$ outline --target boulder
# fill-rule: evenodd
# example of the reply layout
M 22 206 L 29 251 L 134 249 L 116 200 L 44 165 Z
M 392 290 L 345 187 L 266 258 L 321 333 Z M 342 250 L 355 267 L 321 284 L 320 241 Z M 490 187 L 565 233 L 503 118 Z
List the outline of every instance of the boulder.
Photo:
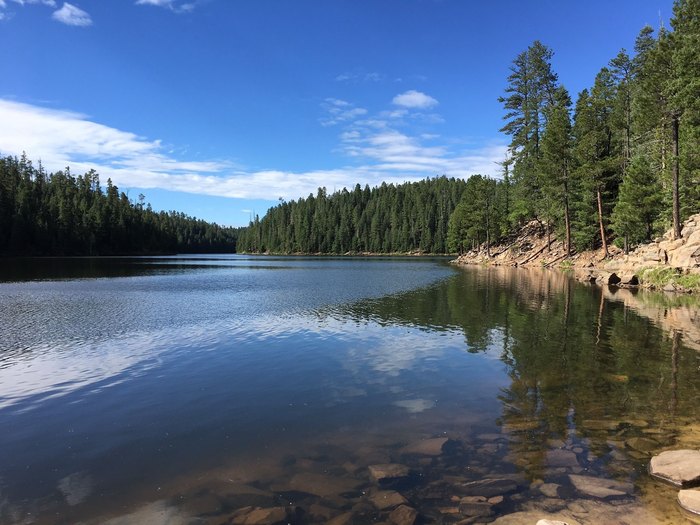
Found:
M 566 522 L 565 522 L 557 520 L 541 519 L 535 524 L 538 525 L 570 525 Z
M 630 495 L 634 489 L 632 484 L 604 478 L 600 478 L 589 476 L 570 474 L 569 479 L 578 492 L 591 497 L 600 498 L 605 498 L 624 497 Z
M 679 491 L 678 498 L 678 502 L 682 508 L 691 513 L 700 516 L 700 490 L 695 490 L 692 489 L 688 490 L 683 490 Z
M 650 474 L 654 477 L 669 482 L 674 485 L 685 488 L 694 487 L 700 485 L 700 450 L 696 450 L 684 449 L 685 450 L 666 451 L 652 458 L 650 464 Z

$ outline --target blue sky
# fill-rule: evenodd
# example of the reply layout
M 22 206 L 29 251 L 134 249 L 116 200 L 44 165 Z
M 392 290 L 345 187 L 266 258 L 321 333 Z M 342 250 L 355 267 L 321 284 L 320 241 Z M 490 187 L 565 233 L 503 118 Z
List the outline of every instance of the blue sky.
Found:
M 227 225 L 245 225 L 254 211 L 261 215 L 281 197 L 288 200 L 306 196 L 322 185 L 330 191 L 359 183 L 400 182 L 444 174 L 465 178 L 474 173 L 496 176 L 508 139 L 498 132 L 504 112 L 497 99 L 503 92 L 512 59 L 537 38 L 555 50 L 554 68 L 572 96 L 591 84 L 597 71 L 623 47 L 631 49 L 640 27 L 669 22 L 672 0 L 568 1 L 373 0 L 127 0 L 0 0 L 0 154 L 19 154 L 23 151 L 52 171 L 70 165 L 74 175 L 95 167 L 104 182 L 109 177 L 134 200 L 142 192 L 156 209 L 173 209 Z

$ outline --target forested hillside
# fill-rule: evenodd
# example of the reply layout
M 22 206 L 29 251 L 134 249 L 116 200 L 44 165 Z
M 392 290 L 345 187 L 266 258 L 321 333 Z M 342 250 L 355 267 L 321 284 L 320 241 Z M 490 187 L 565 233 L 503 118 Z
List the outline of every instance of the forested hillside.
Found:
M 95 255 L 235 251 L 235 229 L 225 228 L 175 212 L 155 212 L 145 203 L 142 195 L 136 204 L 108 180 L 106 188 L 101 188 L 98 174 L 94 171 L 75 177 L 67 170 L 49 174 L 40 166 L 35 168 L 24 154 L 21 158 L 11 157 L 0 158 L 0 254 L 29 255 Z
M 445 253 L 449 219 L 467 186 L 463 180 L 440 177 L 418 182 L 395 185 L 385 183 L 375 188 L 357 186 L 351 191 L 344 189 L 329 195 L 322 189 L 304 199 L 282 203 L 270 209 L 262 220 L 256 219 L 249 227 L 242 231 L 238 240 L 238 251 L 285 253 L 323 253 L 342 254 L 348 252 L 399 253 L 417 250 L 427 253 Z

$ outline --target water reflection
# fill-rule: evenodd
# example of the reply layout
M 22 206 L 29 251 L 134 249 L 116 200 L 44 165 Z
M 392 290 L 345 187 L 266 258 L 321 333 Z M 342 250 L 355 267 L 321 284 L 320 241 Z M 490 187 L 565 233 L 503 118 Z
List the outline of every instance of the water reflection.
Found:
M 622 516 L 637 523 L 674 523 L 680 519 L 671 491 L 650 481 L 644 470 L 649 455 L 668 446 L 700 446 L 699 406 L 700 362 L 694 343 L 697 310 L 689 303 L 654 305 L 659 296 L 618 292 L 583 285 L 556 271 L 497 268 L 454 270 L 421 261 L 214 258 L 126 263 L 140 269 L 130 276 L 96 280 L 6 284 L 0 287 L 0 299 L 13 307 L 0 318 L 8 333 L 0 360 L 0 427 L 8 429 L 0 438 L 0 523 L 191 523 L 225 523 L 242 507 L 280 508 L 285 520 L 296 524 L 319 523 L 350 513 L 355 524 L 385 521 L 392 509 L 380 503 L 393 490 L 420 512 L 423 523 L 484 522 L 516 512 L 533 524 L 544 515 L 575 523 L 619 522 Z M 368 466 L 400 462 L 410 474 L 380 484 L 369 475 Z M 38 323 L 49 311 L 60 314 L 46 330 Z M 491 498 L 488 502 L 462 500 L 480 496 Z

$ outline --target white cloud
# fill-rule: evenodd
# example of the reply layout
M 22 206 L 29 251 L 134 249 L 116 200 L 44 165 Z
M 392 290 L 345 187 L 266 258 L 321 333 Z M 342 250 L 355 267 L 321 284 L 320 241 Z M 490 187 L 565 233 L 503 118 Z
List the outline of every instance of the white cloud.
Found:
M 165 8 L 169 9 L 177 13 L 181 13 L 188 12 L 192 11 L 195 7 L 195 2 L 178 3 L 174 0 L 138 0 L 134 3 L 137 5 L 147 5 Z
M 245 170 L 228 161 L 210 160 L 203 161 L 175 158 L 160 142 L 92 121 L 84 115 L 74 112 L 51 109 L 0 99 L 0 154 L 20 155 L 25 150 L 32 160 L 41 160 L 46 170 L 55 171 L 70 166 L 74 174 L 96 169 L 104 182 L 108 177 L 121 188 L 158 188 L 172 191 L 237 198 L 273 200 L 280 196 L 287 200 L 304 197 L 322 187 L 333 189 L 351 188 L 356 184 L 375 186 L 384 182 L 396 184 L 442 174 L 458 177 L 467 177 L 475 173 L 494 176 L 505 152 L 505 145 L 497 144 L 457 151 L 441 145 L 425 146 L 421 137 L 401 132 L 376 119 L 377 125 L 347 121 L 345 129 L 340 132 L 340 151 L 348 157 L 347 165 L 334 169 L 295 172 L 282 169 Z M 332 105 L 344 111 L 355 109 L 349 102 L 334 99 Z
M 55 0 L 13 0 L 14 2 L 23 6 L 30 4 L 39 4 L 46 5 L 52 7 L 56 7 L 56 3 Z M 0 7 L 5 7 L 5 2 L 0 2 Z
M 35 4 L 44 5 L 50 7 L 55 8 L 57 4 L 56 4 L 55 0 L 12 0 L 13 3 L 22 6 Z M 6 0 L 0 0 L 0 20 L 9 19 L 12 17 L 13 13 L 3 11 L 8 8 L 8 4 Z
M 52 16 L 53 19 L 64 24 L 72 26 L 85 27 L 92 25 L 92 20 L 89 14 L 81 9 L 69 3 L 65 2 L 62 7 L 54 12 Z
M 377 72 L 368 72 L 360 70 L 356 70 L 352 71 L 344 72 L 334 77 L 337 82 L 360 84 L 358 83 L 376 83 L 384 80 L 384 76 Z
M 438 101 L 432 97 L 416 90 L 409 90 L 394 97 L 392 103 L 399 106 L 407 108 L 414 108 L 423 109 L 432 107 L 438 104 Z
M 367 110 L 363 108 L 357 107 L 350 103 L 340 99 L 328 98 L 322 103 L 322 108 L 326 111 L 326 115 L 320 121 L 323 126 L 332 126 L 337 124 L 354 120 L 357 118 L 366 114 Z

